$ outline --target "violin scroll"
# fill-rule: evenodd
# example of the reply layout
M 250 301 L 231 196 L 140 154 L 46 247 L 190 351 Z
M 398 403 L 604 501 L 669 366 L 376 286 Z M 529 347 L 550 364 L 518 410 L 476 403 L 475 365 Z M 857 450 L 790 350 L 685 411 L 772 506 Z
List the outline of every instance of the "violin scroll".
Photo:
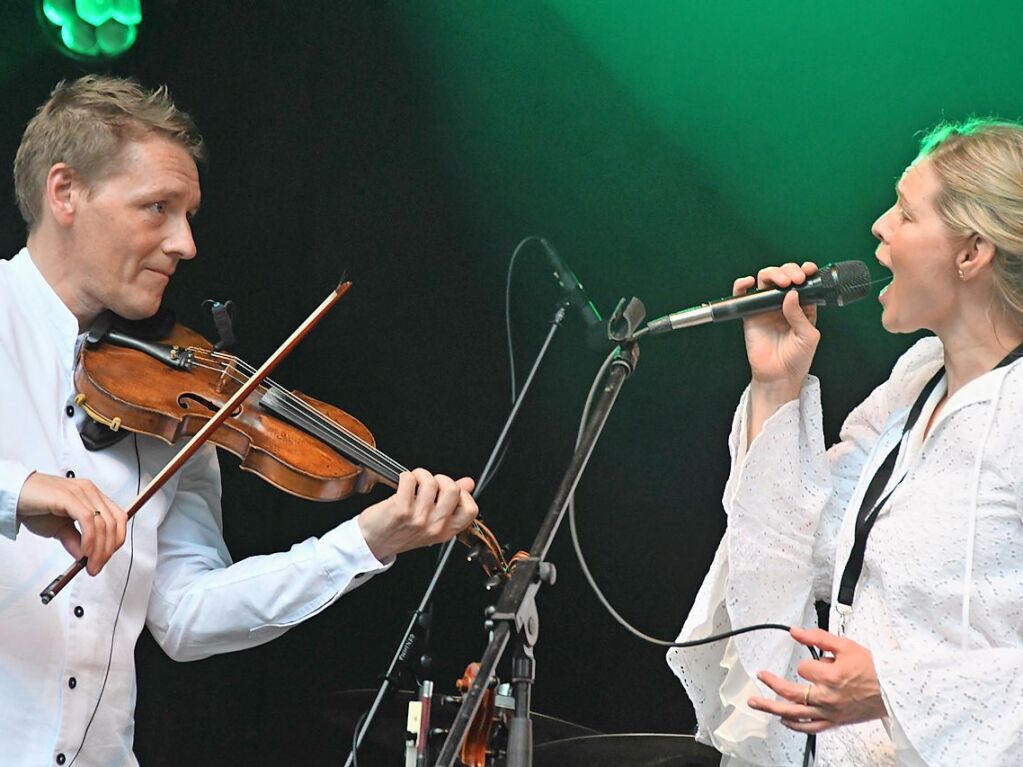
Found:
M 478 709 L 468 729 L 458 757 L 467 767 L 486 767 L 486 761 L 492 728 L 495 722 L 494 712 L 496 692 L 491 684 L 483 695 Z M 479 672 L 480 664 L 472 661 L 466 668 L 461 678 L 456 681 L 456 688 L 463 693 L 468 692 Z

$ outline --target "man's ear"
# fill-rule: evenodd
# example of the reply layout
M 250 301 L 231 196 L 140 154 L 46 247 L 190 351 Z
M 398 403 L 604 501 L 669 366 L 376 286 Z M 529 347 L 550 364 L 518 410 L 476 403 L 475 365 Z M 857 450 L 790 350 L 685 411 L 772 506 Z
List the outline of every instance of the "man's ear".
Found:
M 967 281 L 978 276 L 986 269 L 993 266 L 997 250 L 992 240 L 979 233 L 973 233 L 969 237 L 957 260 L 957 266 L 962 279 Z
M 82 190 L 81 179 L 69 165 L 61 162 L 53 165 L 47 175 L 43 203 L 44 208 L 48 210 L 60 227 L 70 226 L 73 222 Z

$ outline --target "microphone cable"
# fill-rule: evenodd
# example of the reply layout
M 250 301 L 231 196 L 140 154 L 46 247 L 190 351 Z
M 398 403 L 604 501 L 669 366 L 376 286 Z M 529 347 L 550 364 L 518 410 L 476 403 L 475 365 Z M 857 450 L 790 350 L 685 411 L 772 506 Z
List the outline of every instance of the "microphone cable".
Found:
M 124 584 L 111 630 L 111 637 L 106 668 L 98 697 L 80 742 L 74 754 L 67 766 L 72 767 L 80 754 L 99 708 L 105 691 L 111 668 L 116 630 L 131 576 L 134 558 L 134 538 L 135 516 L 129 520 L 130 529 L 129 542 L 129 562 Z M 137 464 L 137 484 L 136 497 L 141 491 L 141 459 L 138 444 L 138 433 L 133 433 L 134 450 Z
M 514 267 L 519 254 L 526 245 L 532 242 L 542 242 L 543 238 L 538 235 L 531 235 L 521 239 L 514 249 L 510 258 L 506 275 L 504 314 L 510 374 L 511 402 L 514 407 L 518 394 L 518 388 L 513 343 L 513 339 L 510 309 L 512 280 Z M 502 464 L 510 444 L 510 440 L 505 443 L 501 452 L 490 471 L 480 477 L 473 497 L 478 497 L 489 483 Z
M 579 540 L 576 521 L 575 492 L 569 496 L 568 504 L 569 524 L 572 543 L 582 574 L 600 603 L 616 622 L 632 634 L 645 642 L 667 648 L 690 648 L 719 641 L 735 636 L 762 630 L 777 630 L 789 632 L 792 627 L 782 624 L 772 623 L 758 624 L 742 627 L 700 639 L 681 642 L 660 639 L 652 636 L 633 626 L 613 607 L 597 583 L 587 563 Z M 576 448 L 581 441 L 596 392 L 621 347 L 615 347 L 605 359 L 597 373 L 588 393 L 584 406 L 576 441 Z M 808 734 L 804 752 L 803 767 L 809 767 L 815 751 L 815 735 Z M 806 646 L 813 660 L 820 660 L 820 654 L 815 646 Z M 635 335 L 638 337 L 645 332 L 645 327 Z

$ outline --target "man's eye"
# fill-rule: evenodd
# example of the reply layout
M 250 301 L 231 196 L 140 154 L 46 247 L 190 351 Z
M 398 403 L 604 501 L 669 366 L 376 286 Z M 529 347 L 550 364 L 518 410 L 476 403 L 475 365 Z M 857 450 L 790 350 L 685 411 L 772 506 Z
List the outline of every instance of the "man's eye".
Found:
M 154 212 L 160 214 L 164 213 L 166 206 L 164 202 L 154 202 L 147 207 Z

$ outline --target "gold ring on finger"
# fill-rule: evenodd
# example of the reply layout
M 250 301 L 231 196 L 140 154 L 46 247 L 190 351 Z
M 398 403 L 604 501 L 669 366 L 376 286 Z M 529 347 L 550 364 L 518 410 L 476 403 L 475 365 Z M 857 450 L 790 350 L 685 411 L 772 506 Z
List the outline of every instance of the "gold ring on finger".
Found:
M 803 706 L 810 706 L 809 699 L 810 693 L 813 685 L 812 683 L 806 687 L 803 698 Z

